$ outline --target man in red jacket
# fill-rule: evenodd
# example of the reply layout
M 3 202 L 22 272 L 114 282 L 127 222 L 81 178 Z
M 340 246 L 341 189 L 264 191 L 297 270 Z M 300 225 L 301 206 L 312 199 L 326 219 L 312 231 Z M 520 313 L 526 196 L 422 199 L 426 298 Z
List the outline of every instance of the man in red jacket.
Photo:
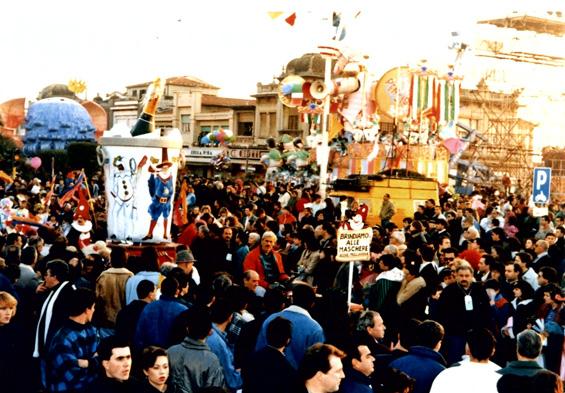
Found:
M 259 285 L 267 289 L 271 283 L 288 280 L 289 276 L 285 273 L 281 255 L 273 249 L 277 239 L 276 235 L 270 231 L 266 231 L 261 238 L 261 247 L 257 247 L 248 253 L 244 261 L 243 267 L 243 271 L 252 270 L 256 271 L 259 275 Z

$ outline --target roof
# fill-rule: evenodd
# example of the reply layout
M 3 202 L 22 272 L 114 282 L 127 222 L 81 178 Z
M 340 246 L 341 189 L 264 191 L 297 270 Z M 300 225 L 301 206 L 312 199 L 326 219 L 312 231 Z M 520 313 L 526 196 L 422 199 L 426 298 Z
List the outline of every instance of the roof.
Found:
M 541 33 L 545 33 L 557 36 L 561 36 L 565 35 L 565 21 L 560 18 L 549 18 L 526 15 L 518 15 L 509 17 L 479 21 L 480 24 L 491 24 L 503 28 L 513 28 L 517 30 L 530 31 Z
M 203 94 L 202 97 L 202 105 L 206 105 L 226 107 L 253 107 L 256 105 L 256 101 L 251 99 L 244 99 L 232 98 L 220 97 L 211 95 L 207 95 Z
M 195 77 L 189 76 L 177 76 L 173 77 L 166 78 L 166 84 L 169 85 L 192 87 L 212 89 L 219 89 L 219 88 L 204 81 Z M 126 86 L 126 88 L 145 87 L 149 85 L 149 84 L 153 82 L 145 82 L 136 84 Z
M 7 138 L 14 142 L 14 143 L 17 147 L 21 149 L 23 146 L 23 142 L 19 136 L 15 134 L 13 130 L 6 128 L 0 126 L 0 134 L 2 137 Z

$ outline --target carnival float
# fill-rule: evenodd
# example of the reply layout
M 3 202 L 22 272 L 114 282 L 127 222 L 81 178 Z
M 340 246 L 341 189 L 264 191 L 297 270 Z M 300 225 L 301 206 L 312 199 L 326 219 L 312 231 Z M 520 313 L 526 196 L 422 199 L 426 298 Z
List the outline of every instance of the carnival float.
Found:
M 289 74 L 280 82 L 278 94 L 280 100 L 285 106 L 296 109 L 302 122 L 308 124 L 309 130 L 306 143 L 309 149 L 308 157 L 303 156 L 303 162 L 314 163 L 319 167 L 320 192 L 324 195 L 328 186 L 331 196 L 350 196 L 367 204 L 370 208 L 368 223 L 376 223 L 383 193 L 391 193 L 397 205 L 397 217 L 412 215 L 418 204 L 429 198 L 437 200 L 439 187 L 448 184 L 450 162 L 456 162 L 465 146 L 456 131 L 459 109 L 459 94 L 462 77 L 456 73 L 456 65 L 447 65 L 445 72 L 429 69 L 425 60 L 413 67 L 403 66 L 390 69 L 378 78 L 367 67 L 367 56 L 348 50 L 335 40 L 318 47 L 319 53 L 326 61 L 324 79 Z M 288 168 L 282 149 L 271 141 L 269 146 L 267 178 L 273 180 L 288 177 L 282 168 Z M 455 64 L 459 63 L 466 46 L 455 44 L 452 49 L 456 52 Z M 291 166 L 290 175 L 297 173 Z

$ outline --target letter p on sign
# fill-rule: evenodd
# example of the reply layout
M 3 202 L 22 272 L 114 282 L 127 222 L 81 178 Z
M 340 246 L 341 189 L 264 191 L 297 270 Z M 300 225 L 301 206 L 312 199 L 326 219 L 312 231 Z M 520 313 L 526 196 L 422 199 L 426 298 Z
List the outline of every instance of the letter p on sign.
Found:
M 551 168 L 541 167 L 537 168 L 534 168 L 533 185 L 533 201 L 536 203 L 540 203 L 544 204 L 549 201 L 551 180 Z

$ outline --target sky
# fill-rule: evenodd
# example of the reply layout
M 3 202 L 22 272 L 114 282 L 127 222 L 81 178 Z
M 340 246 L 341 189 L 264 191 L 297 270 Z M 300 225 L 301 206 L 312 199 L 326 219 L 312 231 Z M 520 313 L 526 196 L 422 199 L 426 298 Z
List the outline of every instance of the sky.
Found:
M 53 83 L 66 83 L 71 79 L 84 80 L 87 85 L 87 99 L 114 91 L 125 91 L 125 86 L 152 80 L 157 76 L 171 76 L 192 75 L 221 88 L 220 96 L 245 98 L 256 92 L 256 82 L 270 82 L 286 63 L 330 39 L 333 31 L 328 19 L 332 11 L 340 11 L 348 23 L 344 43 L 360 53 L 368 55 L 371 68 L 378 75 L 397 65 L 414 64 L 425 57 L 430 64 L 442 67 L 451 62 L 454 54 L 447 49 L 452 31 L 458 31 L 465 37 L 473 37 L 476 19 L 502 15 L 519 8 L 540 7 L 540 1 L 476 0 L 472 1 L 356 0 L 333 1 L 329 0 L 198 0 L 122 0 L 86 2 L 73 0 L 20 0 L 2 4 L 3 21 L 0 25 L 2 60 L 0 79 L 0 102 L 17 97 L 35 98 L 42 88 Z M 284 22 L 284 17 L 296 11 L 296 23 L 291 27 Z M 283 11 L 283 16 L 274 20 L 267 15 L 268 11 Z M 565 0 L 551 1 L 552 8 L 561 3 Z M 359 17 L 352 18 L 360 10 Z
M 416 67 L 425 58 L 430 69 L 444 73 L 455 58 L 455 53 L 448 48 L 452 40 L 451 32 L 458 32 L 461 41 L 473 45 L 487 25 L 477 25 L 477 21 L 508 16 L 514 12 L 540 15 L 549 10 L 565 12 L 565 0 L 483 0 L 463 1 L 431 0 L 238 0 L 99 0 L 91 2 L 72 0 L 17 0 L 3 3 L 0 27 L 2 62 L 0 76 L 0 102 L 19 97 L 34 101 L 43 87 L 55 83 L 67 83 L 72 79 L 85 81 L 88 90 L 79 97 L 89 99 L 116 91 L 125 92 L 126 86 L 153 80 L 157 77 L 194 76 L 220 88 L 219 95 L 226 97 L 247 98 L 256 92 L 257 82 L 270 83 L 289 61 L 328 43 L 336 32 L 329 22 L 333 11 L 340 12 L 347 28 L 342 45 L 352 53 L 368 56 L 367 65 L 374 81 L 391 68 L 406 65 Z M 563 113 L 565 74 L 561 68 L 541 75 L 525 63 L 515 63 L 507 73 L 519 88 L 531 84 L 535 89 L 526 91 L 538 102 L 534 106 L 530 96 L 523 98 L 530 101 L 520 110 L 520 116 L 538 125 L 534 135 L 535 150 L 546 144 L 565 146 L 564 117 Z M 463 58 L 459 72 L 463 77 L 463 87 L 473 88 L 484 73 L 471 49 Z M 539 89 L 551 92 L 551 98 L 539 101 Z M 296 12 L 295 26 L 285 23 L 284 18 Z M 277 20 L 270 18 L 268 12 L 283 12 Z

